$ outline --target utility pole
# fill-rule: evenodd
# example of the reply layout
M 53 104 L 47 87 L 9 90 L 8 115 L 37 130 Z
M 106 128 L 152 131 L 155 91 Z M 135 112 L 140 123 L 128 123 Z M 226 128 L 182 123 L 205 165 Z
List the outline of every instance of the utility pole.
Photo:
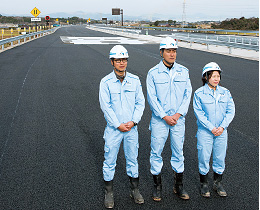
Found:
M 182 22 L 182 28 L 184 28 L 186 21 L 186 0 L 184 0 L 183 5 L 183 9 Z
M 120 10 L 121 18 L 121 24 L 123 27 L 123 9 Z

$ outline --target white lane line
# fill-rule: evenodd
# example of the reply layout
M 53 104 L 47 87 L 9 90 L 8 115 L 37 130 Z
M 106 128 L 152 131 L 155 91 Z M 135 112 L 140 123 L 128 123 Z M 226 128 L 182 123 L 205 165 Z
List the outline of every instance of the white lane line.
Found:
M 60 37 L 63 42 L 69 44 L 146 44 L 149 42 L 147 41 L 140 41 L 140 40 L 123 37 L 70 37 L 62 36 Z

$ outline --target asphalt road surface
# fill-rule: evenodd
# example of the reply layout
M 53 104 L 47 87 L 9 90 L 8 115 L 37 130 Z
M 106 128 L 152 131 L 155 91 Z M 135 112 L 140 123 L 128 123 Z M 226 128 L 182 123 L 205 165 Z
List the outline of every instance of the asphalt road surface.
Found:
M 55 33 L 0 53 L 0 192 L 0 209 L 6 210 L 13 209 L 33 210 L 62 209 L 85 209 L 94 210 L 104 209 L 103 201 L 104 195 L 102 170 L 104 141 L 103 134 L 106 123 L 98 102 L 99 81 L 113 69 L 108 58 L 109 52 L 113 45 L 84 45 L 66 44 L 61 41 L 60 36 L 91 37 L 112 35 L 89 30 L 81 26 L 59 28 Z M 139 156 L 140 190 L 145 200 L 145 204 L 137 205 L 129 197 L 129 181 L 125 171 L 125 160 L 122 146 L 118 155 L 115 179 L 115 209 L 156 209 L 160 210 L 183 209 L 258 209 L 259 203 L 259 120 L 259 75 L 259 62 L 182 48 L 178 48 L 177 62 L 189 68 L 193 92 L 202 85 L 201 78 L 202 67 L 207 63 L 213 61 L 217 62 L 223 70 L 221 84 L 231 91 L 236 105 L 236 116 L 228 129 L 229 139 L 225 173 L 223 177 L 223 184 L 228 194 L 227 198 L 221 198 L 211 189 L 212 198 L 206 199 L 199 195 L 199 180 L 196 141 L 196 121 L 191 104 L 186 119 L 186 134 L 184 150 L 185 160 L 185 170 L 184 185 L 191 198 L 187 201 L 180 200 L 173 192 L 173 173 L 169 162 L 171 154 L 169 140 L 166 144 L 163 152 L 164 164 L 162 172 L 163 198 L 161 202 L 157 203 L 152 200 L 151 195 L 153 184 L 152 176 L 149 171 L 150 135 L 148 128 L 151 112 L 147 103 L 142 119 L 139 125 Z M 125 45 L 129 52 L 128 71 L 139 76 L 146 96 L 146 86 L 145 81 L 148 70 L 160 61 L 159 45 Z M 212 186 L 212 178 L 213 174 L 211 169 L 210 174 L 210 186 Z

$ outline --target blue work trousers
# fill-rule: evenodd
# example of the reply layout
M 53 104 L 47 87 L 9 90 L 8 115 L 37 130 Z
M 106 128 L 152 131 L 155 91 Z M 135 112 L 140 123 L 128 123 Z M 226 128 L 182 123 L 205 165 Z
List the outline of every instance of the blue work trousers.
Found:
M 225 166 L 225 161 L 227 146 L 227 138 L 228 140 L 227 130 L 224 130 L 222 134 L 219 136 L 215 136 L 208 130 L 202 128 L 202 129 L 199 128 L 197 132 L 197 146 L 198 152 L 199 170 L 200 174 L 205 175 L 209 172 L 210 167 L 209 165 L 210 161 L 211 153 L 213 153 L 213 162 L 212 167 L 214 172 L 218 174 L 222 174 L 224 172 Z
M 183 149 L 185 130 L 185 117 L 180 117 L 176 125 L 172 126 L 168 125 L 163 119 L 153 116 L 150 123 L 151 137 L 151 145 L 150 162 L 151 166 L 150 170 L 153 175 L 157 175 L 160 173 L 163 166 L 163 160 L 161 154 L 163 150 L 166 141 L 170 133 L 171 147 L 172 153 L 170 162 L 173 170 L 178 173 L 182 173 L 184 170 L 184 162 Z
M 130 131 L 126 132 L 122 132 L 117 129 L 113 127 L 107 126 L 105 130 L 104 137 L 105 142 L 104 151 L 105 151 L 104 156 L 105 159 L 103 163 L 103 177 L 105 181 L 109 181 L 113 180 L 115 172 L 117 157 L 122 140 L 123 140 L 123 146 L 125 155 L 126 163 L 126 167 L 127 175 L 131 177 L 136 178 L 138 177 L 138 160 L 137 162 L 139 144 L 138 141 L 138 131 L 136 126 L 131 129 Z

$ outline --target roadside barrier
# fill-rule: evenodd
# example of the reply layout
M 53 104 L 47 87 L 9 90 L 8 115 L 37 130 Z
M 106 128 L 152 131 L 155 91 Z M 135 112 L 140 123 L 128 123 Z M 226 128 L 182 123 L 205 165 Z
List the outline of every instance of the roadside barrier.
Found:
M 55 32 L 58 28 L 59 27 L 55 28 L 54 28 L 47 30 L 36 32 L 31 33 L 17 36 L 1 40 L 0 39 L 0 43 L 1 47 L 0 52 L 5 50 L 5 48 L 12 47 L 15 45 L 20 45 L 21 43 L 25 43 L 32 40 L 33 39 L 41 37 Z
M 231 54 L 232 53 L 232 49 L 237 48 L 249 50 L 259 51 L 259 38 L 257 37 L 248 37 L 229 35 L 220 35 L 202 34 L 182 33 L 173 33 L 171 36 L 176 39 L 182 41 L 184 41 L 190 43 L 190 47 L 191 47 L 193 43 L 197 43 L 204 44 L 206 45 L 208 50 L 211 45 L 220 46 L 225 46 L 229 48 L 229 53 Z
M 245 36 L 227 35 L 207 34 L 203 33 L 179 32 L 177 30 L 173 33 L 167 35 L 172 37 L 178 41 L 189 43 L 190 47 L 196 43 L 203 45 L 205 45 L 208 51 L 212 46 L 223 46 L 229 48 L 229 54 L 232 54 L 232 51 L 237 48 L 238 49 L 252 50 L 258 52 L 259 52 L 259 36 Z M 130 35 L 135 35 L 142 36 L 142 38 L 148 37 L 148 28 L 144 27 L 145 36 L 142 34 L 142 30 L 136 30 L 134 27 L 131 29 L 123 27 L 118 28 L 112 27 L 103 27 L 95 25 L 90 27 L 90 28 L 104 32 L 113 34 Z M 220 30 L 223 32 L 227 32 L 231 33 L 230 30 Z M 202 31 L 208 32 L 211 30 L 205 30 L 199 29 Z M 155 30 L 152 26 L 149 29 Z M 241 35 L 243 31 L 238 31 Z M 158 30 L 161 28 L 155 28 Z M 153 36 L 154 38 L 159 36 Z M 137 27 L 138 29 L 141 27 Z

